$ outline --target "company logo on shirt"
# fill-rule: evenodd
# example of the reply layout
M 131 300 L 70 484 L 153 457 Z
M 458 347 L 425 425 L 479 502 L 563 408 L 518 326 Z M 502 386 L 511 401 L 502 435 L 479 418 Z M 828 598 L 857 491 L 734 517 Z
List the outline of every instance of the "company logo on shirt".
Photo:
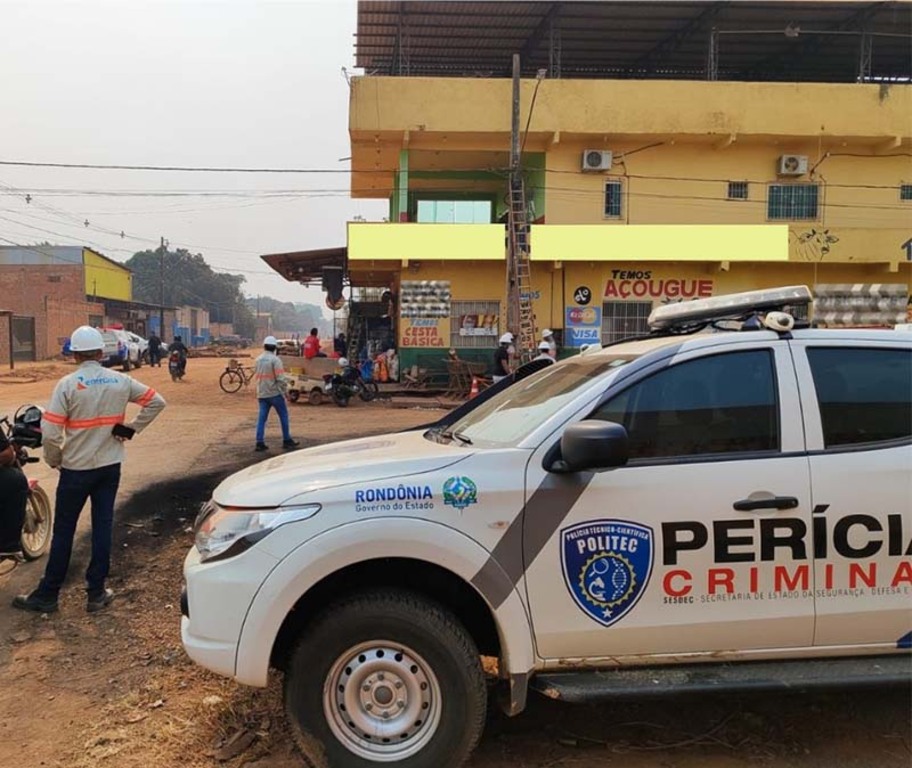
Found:
M 654 557 L 653 532 L 649 527 L 623 520 L 602 520 L 583 523 L 561 530 L 561 553 L 563 577 L 574 601 L 589 617 L 606 627 L 618 622 L 635 606 L 648 584 L 652 571 Z
M 111 384 L 116 384 L 120 381 L 114 377 L 104 376 L 104 375 L 91 378 L 86 378 L 82 375 L 78 375 L 76 388 L 79 390 L 83 390 L 93 386 Z

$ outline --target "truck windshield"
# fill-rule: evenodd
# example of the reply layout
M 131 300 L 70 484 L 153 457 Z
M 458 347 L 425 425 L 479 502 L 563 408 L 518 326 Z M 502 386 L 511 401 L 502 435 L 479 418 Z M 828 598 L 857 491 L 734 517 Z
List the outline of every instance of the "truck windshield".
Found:
M 509 387 L 480 406 L 447 430 L 465 444 L 480 444 L 494 447 L 515 445 L 576 397 L 586 388 L 594 385 L 604 372 L 621 367 L 634 357 L 597 355 L 590 357 L 582 357 L 549 367 Z

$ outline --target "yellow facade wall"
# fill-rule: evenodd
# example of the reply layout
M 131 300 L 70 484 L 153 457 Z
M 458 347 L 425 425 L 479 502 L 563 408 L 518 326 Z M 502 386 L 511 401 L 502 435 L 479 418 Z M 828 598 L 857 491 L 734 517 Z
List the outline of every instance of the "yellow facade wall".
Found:
M 86 295 L 129 302 L 132 301 L 132 273 L 128 268 L 102 256 L 87 248 L 83 248 L 83 260 L 85 280 L 85 291 Z
M 757 83 L 696 81 L 559 79 L 541 82 L 529 132 L 602 135 L 747 134 L 774 136 L 804 136 L 863 137 L 908 136 L 912 94 L 908 86 L 808 83 Z M 465 134 L 509 134 L 511 121 L 511 83 L 509 79 L 392 77 L 353 77 L 348 126 L 353 138 L 370 138 L 389 132 Z M 534 79 L 522 82 L 521 113 L 526 114 L 535 85 Z

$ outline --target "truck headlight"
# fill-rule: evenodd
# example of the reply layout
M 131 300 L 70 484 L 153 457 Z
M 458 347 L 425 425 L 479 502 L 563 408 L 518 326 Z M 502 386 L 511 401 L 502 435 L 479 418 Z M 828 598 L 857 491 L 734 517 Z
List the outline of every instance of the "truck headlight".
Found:
M 211 502 L 206 507 L 197 524 L 195 543 L 203 562 L 231 557 L 241 553 L 272 531 L 284 524 L 308 519 L 318 513 L 321 506 L 316 504 L 260 509 L 221 507 Z

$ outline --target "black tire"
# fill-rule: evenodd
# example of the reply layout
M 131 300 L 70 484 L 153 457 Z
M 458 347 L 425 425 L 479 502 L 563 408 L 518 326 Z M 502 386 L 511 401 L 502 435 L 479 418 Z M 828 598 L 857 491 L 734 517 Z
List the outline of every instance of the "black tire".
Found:
M 310 391 L 308 395 L 308 400 L 311 405 L 318 406 L 322 404 L 323 400 L 323 394 L 321 390 L 315 388 Z
M 132 367 L 130 362 L 129 357 L 124 357 L 122 364 L 122 372 L 130 372 Z
M 300 391 L 296 390 L 289 390 L 288 394 L 288 398 L 291 402 L 295 403 L 299 401 L 300 395 Z
M 239 372 L 228 370 L 221 374 L 219 381 L 220 388 L 225 392 L 230 394 L 235 393 L 240 390 L 243 385 L 243 378 Z
M 347 407 L 349 403 L 349 395 L 343 393 L 334 388 L 332 391 L 333 400 L 337 406 L 342 407 Z
M 369 402 L 375 399 L 379 394 L 379 388 L 376 382 L 377 381 L 370 380 L 362 382 L 362 388 L 360 392 L 360 396 L 363 401 Z
M 360 645 L 374 643 L 400 649 L 395 658 L 416 653 L 433 674 L 440 699 L 422 712 L 439 712 L 437 723 L 424 738 L 419 730 L 413 738 L 427 740 L 415 753 L 381 764 L 406 768 L 459 768 L 469 756 L 480 738 L 486 717 L 487 697 L 478 651 L 471 637 L 455 616 L 441 606 L 418 595 L 399 591 L 378 591 L 346 599 L 326 610 L 301 637 L 293 651 L 284 683 L 285 708 L 293 737 L 307 764 L 314 768 L 374 768 L 381 763 L 357 754 L 335 735 L 329 721 L 324 700 L 324 684 L 330 697 L 336 697 L 333 671 L 350 651 Z M 369 741 L 369 749 L 397 748 L 397 744 L 382 745 Z M 345 710 L 340 716 L 358 718 L 371 716 Z M 348 685 L 353 685 L 354 676 L 346 669 Z
M 53 527 L 54 511 L 47 493 L 39 486 L 30 491 L 27 502 L 26 516 L 20 541 L 25 560 L 36 560 L 46 553 L 50 545 Z

